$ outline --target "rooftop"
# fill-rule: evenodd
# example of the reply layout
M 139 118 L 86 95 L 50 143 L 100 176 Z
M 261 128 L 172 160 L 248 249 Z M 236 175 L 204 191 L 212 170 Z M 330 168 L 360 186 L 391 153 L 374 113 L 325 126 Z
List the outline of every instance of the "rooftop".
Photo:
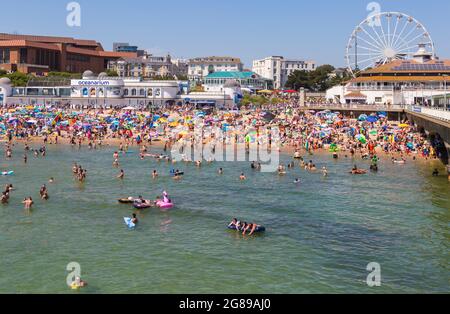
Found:
M 224 79 L 244 79 L 259 78 L 261 77 L 257 74 L 253 72 L 227 72 L 223 71 L 225 72 L 215 72 L 210 74 L 205 78 L 208 79 L 213 79 L 217 78 Z
M 93 40 L 84 40 L 76 39 L 69 37 L 44 36 L 29 35 L 9 34 L 4 33 L 0 33 L 0 40 L 25 40 L 34 42 L 55 43 L 61 43 L 72 44 L 80 46 L 101 47 L 101 44 Z
M 396 60 L 391 62 L 372 69 L 368 70 L 362 72 L 362 76 L 366 76 L 376 74 L 386 74 L 403 72 L 404 73 L 435 73 L 450 72 L 450 60 L 431 60 L 423 63 L 413 60 Z

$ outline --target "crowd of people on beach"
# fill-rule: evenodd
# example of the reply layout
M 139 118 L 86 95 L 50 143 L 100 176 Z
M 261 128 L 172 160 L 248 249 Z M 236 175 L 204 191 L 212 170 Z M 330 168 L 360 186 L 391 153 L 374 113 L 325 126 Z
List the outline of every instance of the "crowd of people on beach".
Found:
M 193 106 L 187 105 L 155 109 L 147 111 L 112 109 L 90 109 L 78 111 L 42 106 L 12 106 L 0 109 L 0 133 L 4 138 L 5 158 L 12 159 L 13 147 L 20 143 L 24 145 L 23 163 L 28 163 L 28 154 L 32 153 L 37 158 L 46 156 L 48 145 L 66 144 L 80 148 L 84 145 L 90 150 L 95 150 L 106 145 L 119 147 L 113 155 L 113 167 L 120 168 L 120 154 L 126 154 L 131 146 L 139 147 L 139 159 L 153 158 L 159 162 L 163 161 L 174 164 L 178 161 L 171 157 L 172 148 L 176 146 L 184 162 L 191 163 L 200 168 L 203 162 L 214 162 L 211 158 L 204 160 L 202 155 L 198 159 L 187 153 L 189 148 L 198 144 L 209 145 L 212 155 L 220 145 L 244 145 L 247 155 L 251 145 L 260 146 L 267 143 L 270 149 L 286 150 L 292 152 L 294 160 L 299 160 L 299 167 L 311 172 L 321 171 L 324 177 L 329 174 L 326 166 L 319 170 L 311 159 L 308 163 L 303 156 L 323 152 L 330 153 L 333 159 L 346 158 L 358 158 L 371 161 L 370 169 L 359 169 L 356 164 L 349 172 L 355 175 L 362 175 L 372 171 L 378 171 L 378 161 L 383 155 L 391 159 L 392 163 L 401 164 L 420 159 L 425 160 L 436 160 L 442 157 L 443 141 L 438 138 L 430 139 L 406 121 L 394 121 L 388 118 L 388 112 L 374 112 L 370 114 L 345 114 L 328 110 L 318 111 L 306 110 L 293 102 L 281 104 L 272 104 L 237 110 L 215 110 L 211 108 L 197 109 Z M 74 178 L 82 183 L 87 178 L 87 170 L 74 162 L 72 169 Z M 288 169 L 296 166 L 293 160 L 287 165 L 280 164 L 277 169 L 278 175 L 285 175 Z M 174 180 L 181 180 L 184 173 L 175 168 L 170 172 Z M 164 154 L 156 154 L 149 152 L 152 145 L 157 145 L 163 148 Z M 40 190 L 40 197 L 44 200 L 49 200 L 48 189 L 43 185 Z M 7 204 L 11 190 L 8 188 L 2 193 L 1 202 Z M 33 204 L 32 197 L 27 197 L 23 202 L 26 208 L 31 208 Z M 250 169 L 261 170 L 262 166 L 260 162 L 253 161 Z M 121 168 L 116 178 L 123 180 L 125 176 L 125 171 Z M 238 179 L 244 182 L 247 178 L 245 173 L 241 173 Z M 155 169 L 151 174 L 153 179 L 157 179 L 159 174 Z M 271 133 L 275 129 L 279 130 L 276 138 Z M 440 172 L 436 168 L 432 176 L 438 176 Z M 225 169 L 219 168 L 218 173 L 223 174 Z M 36 150 L 30 147 L 34 145 L 40 145 Z M 221 133 L 209 131 L 214 128 Z M 296 178 L 295 183 L 300 183 L 300 178 Z

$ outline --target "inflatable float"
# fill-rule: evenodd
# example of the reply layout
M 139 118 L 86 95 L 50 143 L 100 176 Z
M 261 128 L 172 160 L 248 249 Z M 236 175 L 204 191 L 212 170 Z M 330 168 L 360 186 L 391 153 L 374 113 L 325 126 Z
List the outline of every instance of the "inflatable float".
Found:
M 1 175 L 4 176 L 9 176 L 14 174 L 14 171 L 10 171 L 8 172 L 1 172 Z
M 367 171 L 363 170 L 353 170 L 355 171 L 351 171 L 350 174 L 357 175 L 362 175 L 367 174 Z
M 262 226 L 258 226 L 255 230 L 254 233 L 258 233 L 265 232 L 266 230 L 266 228 Z M 237 228 L 237 227 L 233 225 L 234 226 L 230 226 L 226 227 L 230 230 L 241 231 L 244 231 Z M 247 231 L 251 231 L 250 229 Z
M 174 205 L 174 204 L 170 202 L 159 201 L 155 204 L 159 207 L 163 209 L 168 209 L 173 207 Z
M 124 204 L 131 204 L 135 202 L 134 198 L 130 198 L 132 197 L 128 198 L 123 198 L 118 200 L 119 203 Z
M 126 217 L 124 217 L 124 221 L 128 228 L 131 229 L 135 228 L 136 225 L 132 222 L 132 218 Z
M 170 199 L 169 200 L 168 194 L 165 190 L 163 193 L 163 199 L 162 201 L 160 200 L 156 202 L 156 205 L 161 208 L 164 209 L 168 209 L 173 207 L 174 205 Z
M 145 209 L 150 208 L 154 205 L 146 203 L 138 203 L 136 202 L 133 204 L 134 208 L 139 209 Z

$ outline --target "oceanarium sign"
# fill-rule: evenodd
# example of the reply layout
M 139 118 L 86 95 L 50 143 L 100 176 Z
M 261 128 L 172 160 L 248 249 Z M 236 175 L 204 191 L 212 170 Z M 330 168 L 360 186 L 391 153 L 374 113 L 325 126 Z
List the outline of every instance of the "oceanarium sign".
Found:
M 71 83 L 72 86 L 123 86 L 124 84 L 125 83 L 121 80 L 72 80 Z

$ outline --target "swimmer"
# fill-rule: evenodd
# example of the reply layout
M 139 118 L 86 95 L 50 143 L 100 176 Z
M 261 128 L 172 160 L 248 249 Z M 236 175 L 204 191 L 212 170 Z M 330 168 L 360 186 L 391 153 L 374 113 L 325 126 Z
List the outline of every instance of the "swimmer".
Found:
M 228 226 L 229 228 L 234 227 L 236 227 L 237 229 L 237 225 L 238 221 L 237 218 L 233 218 L 229 225 Z
M 322 173 L 324 177 L 328 176 L 328 172 L 326 167 L 324 166 L 322 169 Z
M 88 285 L 87 282 L 83 281 L 78 275 L 75 280 L 71 285 L 73 287 L 79 288 L 83 288 L 87 286 Z
M 124 180 L 124 176 L 125 174 L 123 169 L 121 169 L 119 175 L 118 174 L 117 178 L 122 180 L 123 178 Z
M 300 179 L 298 178 L 297 177 L 294 181 L 295 184 L 299 184 L 300 183 Z
M 240 177 L 239 177 L 241 181 L 247 180 L 246 179 L 246 175 L 245 177 L 244 173 L 241 173 Z
M 260 226 L 254 223 L 249 223 L 251 224 L 245 224 L 247 225 L 243 228 L 243 232 L 242 235 L 245 235 L 248 230 L 250 230 L 249 236 L 253 235 L 255 231 L 259 226 L 260 228 Z
M 223 168 L 219 168 L 218 173 L 220 175 L 224 174 L 223 173 Z
M 48 182 L 51 184 L 52 183 L 54 183 L 54 179 L 55 178 L 51 177 Z
M 31 196 L 29 197 L 24 199 L 22 202 L 25 206 L 25 209 L 31 209 L 33 204 L 34 204 L 34 203 Z
M 158 177 L 158 174 L 156 170 L 153 170 L 152 174 L 152 178 L 155 179 Z
M 432 176 L 436 177 L 439 176 L 439 172 L 438 169 L 435 169 L 432 174 Z
M 132 218 L 131 221 L 132 223 L 137 224 L 139 222 L 137 218 L 136 214 L 132 214 Z
M 0 198 L 0 202 L 3 204 L 7 204 L 9 200 L 9 196 L 7 192 L 3 192 Z
M 43 185 L 42 185 L 39 192 L 42 199 L 46 199 L 43 197 L 47 196 L 48 198 L 48 192 L 45 184 Z

